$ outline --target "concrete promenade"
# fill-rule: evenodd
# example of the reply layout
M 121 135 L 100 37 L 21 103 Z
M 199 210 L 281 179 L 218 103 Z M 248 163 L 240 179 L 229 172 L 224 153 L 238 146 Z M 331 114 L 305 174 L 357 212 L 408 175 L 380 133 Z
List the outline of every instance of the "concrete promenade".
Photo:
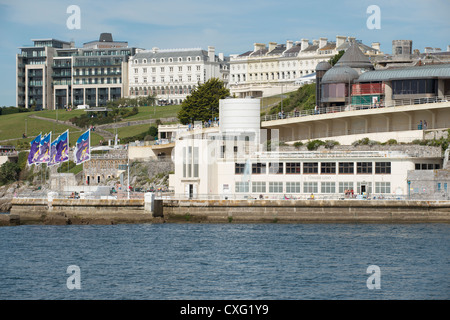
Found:
M 305 223 L 450 223 L 450 201 L 419 201 L 397 200 L 153 200 L 152 208 L 142 199 L 119 200 L 93 199 L 37 199 L 15 198 L 12 202 L 11 214 L 4 214 L 0 216 L 0 225 L 47 224 L 53 225 L 86 224 L 152 223 Z

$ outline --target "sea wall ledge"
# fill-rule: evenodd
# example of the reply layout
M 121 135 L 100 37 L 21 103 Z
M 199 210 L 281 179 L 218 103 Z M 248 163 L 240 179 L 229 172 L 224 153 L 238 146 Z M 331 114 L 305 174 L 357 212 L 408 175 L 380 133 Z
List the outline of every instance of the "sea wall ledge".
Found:
M 291 223 L 312 222 L 437 222 L 450 222 L 450 201 L 419 201 L 397 200 L 378 200 L 374 201 L 362 200 L 164 200 L 163 210 L 164 214 L 164 219 L 168 221 L 183 220 L 195 222 L 287 222 Z
M 1 215 L 0 225 L 37 224 L 103 224 L 136 223 L 184 222 L 237 223 L 265 223 L 269 222 L 292 223 L 308 223 L 343 222 L 348 223 L 369 222 L 392 223 L 450 223 L 450 201 L 371 200 L 184 200 L 152 199 L 151 207 L 142 199 L 45 199 L 15 198 L 12 202 L 12 207 L 9 215 Z

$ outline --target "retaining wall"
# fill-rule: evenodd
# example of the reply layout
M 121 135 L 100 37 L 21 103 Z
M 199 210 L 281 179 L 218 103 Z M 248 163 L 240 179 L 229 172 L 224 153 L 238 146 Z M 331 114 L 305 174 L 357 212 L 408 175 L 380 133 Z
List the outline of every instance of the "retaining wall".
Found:
M 359 200 L 163 200 L 155 200 L 150 198 L 145 200 L 139 199 L 112 200 L 108 199 L 37 199 L 13 199 L 10 215 L 9 224 L 4 219 L 0 220 L 0 224 L 6 225 L 29 224 L 102 224 L 135 223 L 183 222 L 238 223 L 271 223 L 275 222 L 286 223 L 357 223 L 361 222 L 398 223 L 450 223 L 450 201 L 423 201 L 379 200 L 375 201 Z
M 435 201 L 398 201 L 394 200 L 384 201 L 350 200 L 206 200 L 202 201 L 176 200 L 164 200 L 164 220 L 169 221 L 220 222 L 343 222 L 450 222 L 450 201 L 443 202 Z

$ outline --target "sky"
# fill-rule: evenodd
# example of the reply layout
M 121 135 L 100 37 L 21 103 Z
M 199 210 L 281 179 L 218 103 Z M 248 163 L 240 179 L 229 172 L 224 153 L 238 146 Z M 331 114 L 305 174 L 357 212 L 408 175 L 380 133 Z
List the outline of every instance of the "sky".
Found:
M 129 46 L 149 49 L 156 47 L 163 49 L 215 47 L 216 53 L 239 54 L 253 49 L 253 43 L 284 43 L 288 40 L 299 41 L 303 38 L 311 40 L 323 37 L 335 42 L 337 35 L 352 36 L 368 45 L 379 41 L 383 52 L 390 54 L 392 50 L 392 40 L 413 40 L 413 48 L 423 52 L 425 47 L 441 48 L 444 52 L 450 44 L 450 0 L 238 0 L 215 1 L 207 0 L 95 0 L 0 0 L 0 106 L 15 106 L 15 57 L 21 46 L 32 45 L 31 39 L 48 38 L 75 42 L 76 47 L 82 47 L 83 43 L 97 39 L 102 32 L 112 33 L 114 40 L 128 42 Z M 67 20 L 71 20 L 73 12 L 66 11 L 71 4 L 80 8 L 79 29 L 68 29 Z M 374 11 L 368 9 L 372 4 L 379 7 L 379 15 L 375 21 Z M 369 28 L 368 22 L 380 21 L 379 28 Z

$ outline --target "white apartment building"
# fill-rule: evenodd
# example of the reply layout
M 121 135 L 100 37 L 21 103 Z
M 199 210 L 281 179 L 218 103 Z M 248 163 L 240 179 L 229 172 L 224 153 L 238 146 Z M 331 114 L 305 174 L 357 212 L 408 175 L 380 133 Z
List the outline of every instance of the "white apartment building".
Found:
M 354 37 L 337 36 L 335 42 L 331 42 L 326 38 L 321 38 L 311 42 L 307 39 L 295 42 L 289 40 L 284 44 L 279 44 L 270 41 L 268 46 L 261 43 L 255 43 L 253 50 L 240 54 L 230 55 L 230 92 L 238 97 L 244 97 L 249 96 L 258 97 L 262 97 L 280 94 L 298 89 L 300 85 L 299 79 L 306 76 L 314 74 L 316 66 L 323 61 L 328 61 L 341 50 L 347 50 L 351 42 L 355 41 Z M 370 57 L 382 54 L 379 43 L 373 43 L 371 47 L 366 45 L 356 40 L 362 52 Z
M 218 78 L 228 85 L 229 68 L 228 67 L 228 59 L 221 53 L 216 56 L 214 47 L 209 46 L 207 51 L 200 49 L 160 49 L 155 47 L 151 50 L 145 50 L 137 53 L 129 58 L 129 89 L 128 96 L 132 98 L 142 96 L 155 95 L 161 104 L 179 104 L 186 98 L 199 83 L 203 83 L 212 78 Z

